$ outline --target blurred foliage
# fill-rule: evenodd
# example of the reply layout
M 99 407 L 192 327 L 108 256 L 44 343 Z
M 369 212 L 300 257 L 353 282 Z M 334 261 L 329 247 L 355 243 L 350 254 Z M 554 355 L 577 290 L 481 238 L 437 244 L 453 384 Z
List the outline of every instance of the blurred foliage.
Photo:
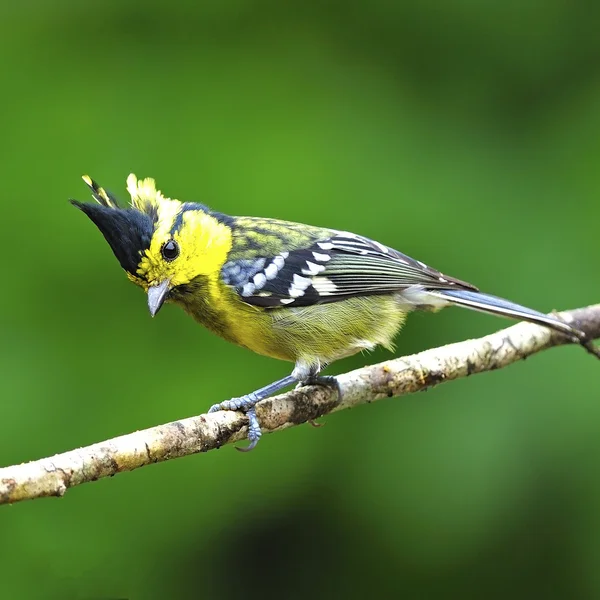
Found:
M 89 197 L 80 175 L 86 172 L 123 198 L 127 173 L 155 177 L 166 195 L 204 202 L 223 212 L 273 216 L 352 230 L 377 239 L 487 290 L 546 311 L 599 302 L 598 255 L 600 128 L 600 3 L 559 0 L 540 2 L 277 2 L 273 0 L 48 2 L 30 0 L 0 6 L 4 90 L 1 102 L 4 261 L 0 319 L 1 465 L 30 460 L 203 411 L 214 402 L 247 392 L 289 372 L 289 365 L 252 355 L 209 334 L 172 306 L 151 322 L 142 293 L 127 281 L 100 235 L 65 199 Z M 578 348 L 561 348 L 504 370 L 449 384 L 422 395 L 386 401 L 327 418 L 324 430 L 303 426 L 264 439 L 257 451 L 242 457 L 231 448 L 157 465 L 70 491 L 65 497 L 0 508 L 2 596 L 8 598 L 292 598 L 316 597 L 495 598 L 599 598 L 600 514 L 598 364 Z M 500 320 L 453 308 L 438 315 L 413 315 L 397 345 L 399 355 L 483 334 L 506 324 Z M 333 374 L 390 356 L 379 351 L 335 364 Z

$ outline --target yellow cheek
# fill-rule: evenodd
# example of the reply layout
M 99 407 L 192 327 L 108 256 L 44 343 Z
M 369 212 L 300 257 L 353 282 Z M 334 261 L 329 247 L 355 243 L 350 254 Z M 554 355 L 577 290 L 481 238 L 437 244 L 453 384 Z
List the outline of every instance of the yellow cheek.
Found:
M 169 264 L 167 268 L 170 273 L 172 282 L 176 285 L 187 283 L 200 275 L 210 275 L 219 271 L 225 261 L 232 244 L 230 229 L 218 222 L 211 216 L 199 211 L 188 211 L 184 215 L 182 228 L 175 234 L 174 238 L 182 249 L 181 254 L 176 260 Z
M 145 279 L 151 283 L 158 282 L 169 279 L 174 286 L 188 283 L 199 276 L 205 276 L 217 273 L 225 262 L 232 245 L 230 229 L 205 212 L 191 210 L 184 213 L 182 225 L 172 238 L 179 244 L 181 254 L 171 262 L 167 262 L 162 258 L 161 251 L 163 245 L 171 236 L 170 232 L 171 226 L 165 225 L 162 231 L 155 232 L 150 247 L 140 261 L 137 272 L 141 279 Z M 134 283 L 136 278 L 132 276 Z
M 144 280 L 153 281 L 154 279 L 155 270 L 148 256 L 150 250 L 147 250 L 145 255 L 141 260 L 138 266 L 137 273 L 140 277 L 140 281 Z M 128 273 L 128 277 L 135 283 L 138 278 Z

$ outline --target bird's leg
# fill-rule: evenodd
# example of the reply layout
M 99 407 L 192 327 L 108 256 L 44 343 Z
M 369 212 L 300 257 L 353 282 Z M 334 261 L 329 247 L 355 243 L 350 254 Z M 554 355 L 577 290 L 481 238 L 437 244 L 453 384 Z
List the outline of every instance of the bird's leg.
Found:
M 209 409 L 209 413 L 216 412 L 221 410 L 238 411 L 244 412 L 247 416 L 249 420 L 248 429 L 248 435 L 249 445 L 244 448 L 235 447 L 241 451 L 250 451 L 256 446 L 261 436 L 261 429 L 255 411 L 255 405 L 262 400 L 297 382 L 297 378 L 292 374 L 250 393 L 238 398 L 234 398 L 214 405 Z
M 209 413 L 225 410 L 244 412 L 248 418 L 248 437 L 249 443 L 247 447 L 243 448 L 236 447 L 237 450 L 245 452 L 252 450 L 257 444 L 262 434 L 260 426 L 255 410 L 256 404 L 266 398 L 295 383 L 300 387 L 311 385 L 318 385 L 333 388 L 341 399 L 341 390 L 336 378 L 331 376 L 319 376 L 320 364 L 297 363 L 292 374 L 255 391 L 240 397 L 233 398 L 214 405 L 209 409 Z M 308 421 L 315 427 L 321 426 L 312 419 Z
M 342 397 L 342 391 L 337 378 L 333 376 L 323 376 L 319 375 L 320 369 L 321 367 L 319 363 L 315 365 L 311 365 L 307 372 L 297 385 L 296 389 L 306 386 L 315 385 L 329 388 L 337 392 L 338 398 L 338 402 Z M 313 427 L 321 427 L 324 423 L 318 423 L 313 418 L 308 421 Z M 294 371 L 295 374 L 298 368 L 298 367 Z
M 333 376 L 325 376 L 319 375 L 321 369 L 321 365 L 317 363 L 303 369 L 297 365 L 292 374 L 299 382 L 296 388 L 313 385 L 327 387 L 336 391 L 340 399 L 342 395 L 341 389 L 337 378 Z

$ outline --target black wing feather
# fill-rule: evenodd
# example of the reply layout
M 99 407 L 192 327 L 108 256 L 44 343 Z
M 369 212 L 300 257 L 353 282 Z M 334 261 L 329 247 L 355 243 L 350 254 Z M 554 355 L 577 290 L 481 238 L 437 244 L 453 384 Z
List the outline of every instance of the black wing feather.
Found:
M 438 271 L 395 250 L 363 237 L 340 232 L 327 239 L 315 242 L 309 247 L 251 261 L 231 261 L 224 266 L 222 273 L 224 281 L 235 288 L 246 303 L 267 308 L 282 306 L 304 306 L 320 303 L 337 301 L 345 298 L 399 292 L 413 286 L 421 286 L 426 289 L 463 289 L 477 291 L 475 287 L 467 283 L 444 275 Z

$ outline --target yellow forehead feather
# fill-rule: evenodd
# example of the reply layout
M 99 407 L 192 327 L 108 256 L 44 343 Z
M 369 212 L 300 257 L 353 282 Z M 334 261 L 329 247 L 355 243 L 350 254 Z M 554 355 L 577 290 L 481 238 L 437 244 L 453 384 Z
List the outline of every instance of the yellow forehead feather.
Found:
M 138 180 L 135 174 L 131 173 L 127 179 L 127 189 L 131 197 L 131 205 L 135 208 L 146 213 L 156 210 L 161 203 L 165 199 L 160 190 L 156 189 L 155 179 L 151 178 L 146 178 Z
M 138 180 L 135 174 L 131 173 L 127 179 L 127 189 L 131 197 L 131 206 L 151 216 L 155 222 L 155 232 L 158 233 L 159 237 L 166 234 L 181 206 L 181 202 L 166 197 L 156 188 L 156 184 L 154 178 L 146 178 Z

